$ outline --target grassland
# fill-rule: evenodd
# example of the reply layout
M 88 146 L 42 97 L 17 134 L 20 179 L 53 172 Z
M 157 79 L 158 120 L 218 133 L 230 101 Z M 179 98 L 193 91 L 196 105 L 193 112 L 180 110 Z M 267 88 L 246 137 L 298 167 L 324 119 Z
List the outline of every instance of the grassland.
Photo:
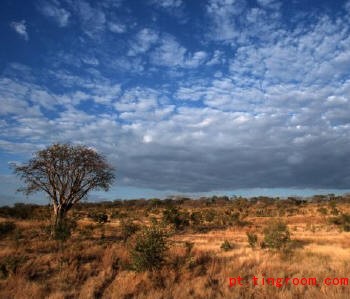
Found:
M 68 240 L 53 240 L 50 235 L 50 207 L 19 205 L 14 208 L 0 208 L 0 223 L 15 223 L 13 228 L 2 230 L 0 244 L 0 298 L 290 298 L 350 298 L 350 287 L 343 278 L 350 278 L 350 235 L 347 216 L 350 212 L 350 197 L 315 197 L 310 201 L 293 199 L 281 200 L 262 197 L 250 200 L 242 199 L 213 198 L 196 200 L 184 199 L 160 201 L 156 200 L 142 200 L 93 204 L 82 204 L 75 207 L 69 216 L 75 225 Z M 139 231 L 125 236 L 125 223 L 133 223 L 141 232 L 144 227 L 154 226 L 161 227 L 167 235 L 167 248 L 164 259 L 156 270 L 134 271 L 131 253 Z M 279 250 L 262 247 L 264 239 L 264 228 L 276 218 L 287 224 L 291 240 Z M 294 285 L 292 281 L 281 285 L 262 283 L 262 278 L 316 278 L 318 285 Z M 255 248 L 250 247 L 247 238 L 247 231 L 259 237 Z M 244 285 L 232 285 L 233 279 L 241 276 Z M 253 287 L 252 279 L 255 275 L 259 283 Z M 231 247 L 223 250 L 222 245 L 226 241 Z

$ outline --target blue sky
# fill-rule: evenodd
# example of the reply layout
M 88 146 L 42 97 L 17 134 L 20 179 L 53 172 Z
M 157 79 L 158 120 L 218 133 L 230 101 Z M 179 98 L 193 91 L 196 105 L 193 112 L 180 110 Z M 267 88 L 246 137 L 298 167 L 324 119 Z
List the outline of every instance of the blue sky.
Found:
M 14 192 L 21 185 L 8 168 L 10 162 L 25 162 L 35 151 L 55 142 L 71 142 L 92 146 L 105 155 L 117 170 L 117 181 L 109 193 L 95 193 L 90 199 L 164 196 L 174 194 L 282 195 L 309 195 L 315 193 L 344 193 L 350 190 L 350 1 L 209 0 L 205 1 L 163 0 L 136 1 L 116 0 L 90 1 L 86 0 L 4 1 L 0 5 L 0 69 L 0 204 L 23 200 L 23 196 Z M 40 195 L 27 200 L 46 200 Z

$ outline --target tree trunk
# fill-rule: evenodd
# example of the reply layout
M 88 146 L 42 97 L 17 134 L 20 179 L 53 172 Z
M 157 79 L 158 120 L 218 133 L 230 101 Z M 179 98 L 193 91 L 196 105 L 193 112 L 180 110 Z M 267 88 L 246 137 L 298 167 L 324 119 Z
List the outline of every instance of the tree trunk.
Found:
M 54 216 L 52 229 L 51 233 L 52 237 L 56 237 L 59 230 L 60 231 L 63 227 L 66 214 L 66 209 L 63 208 L 65 207 L 59 206 L 54 206 Z

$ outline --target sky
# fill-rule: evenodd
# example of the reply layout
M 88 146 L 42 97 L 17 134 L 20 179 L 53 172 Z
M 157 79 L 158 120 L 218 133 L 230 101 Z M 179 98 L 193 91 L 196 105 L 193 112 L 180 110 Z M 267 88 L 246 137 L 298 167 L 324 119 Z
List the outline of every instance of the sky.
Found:
M 43 195 L 26 198 L 15 191 L 21 184 L 9 168 L 10 162 L 23 163 L 29 160 L 34 152 L 57 142 L 89 145 L 104 155 L 116 169 L 117 180 L 108 193 L 97 192 L 90 196 L 91 200 L 124 198 L 159 197 L 177 194 L 196 195 L 222 194 L 251 196 L 256 195 L 286 196 L 350 192 L 350 1 L 332 0 L 202 0 L 103 0 L 99 1 L 77 0 L 1 0 L 0 8 L 0 205 L 19 201 L 47 202 Z

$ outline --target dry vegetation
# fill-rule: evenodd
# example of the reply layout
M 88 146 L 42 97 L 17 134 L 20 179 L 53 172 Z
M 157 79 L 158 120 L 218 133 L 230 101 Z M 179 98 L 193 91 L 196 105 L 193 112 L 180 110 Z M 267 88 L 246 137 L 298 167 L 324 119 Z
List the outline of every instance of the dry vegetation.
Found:
M 52 240 L 50 236 L 49 207 L 24 205 L 17 205 L 12 208 L 0 207 L 0 298 L 202 298 L 350 298 L 349 285 L 323 285 L 324 278 L 348 278 L 350 271 L 350 218 L 350 197 L 315 196 L 312 200 L 306 201 L 290 198 L 284 201 L 262 197 L 249 200 L 238 198 L 232 199 L 215 197 L 196 200 L 191 199 L 118 201 L 107 203 L 77 205 L 69 215 L 72 225 L 71 235 L 65 240 Z M 258 277 L 303 278 L 316 277 L 320 285 L 308 286 L 288 284 L 280 287 L 273 285 L 257 285 L 229 286 L 229 278 L 240 276 L 250 282 L 254 275 Z M 164 249 L 152 256 L 154 267 L 135 262 L 135 248 L 149 246 L 141 241 L 148 239 L 144 227 L 156 228 L 163 234 L 160 240 L 166 242 Z M 269 248 L 263 234 L 275 219 L 287 224 L 291 238 L 275 248 Z M 247 232 L 251 237 L 248 241 Z

